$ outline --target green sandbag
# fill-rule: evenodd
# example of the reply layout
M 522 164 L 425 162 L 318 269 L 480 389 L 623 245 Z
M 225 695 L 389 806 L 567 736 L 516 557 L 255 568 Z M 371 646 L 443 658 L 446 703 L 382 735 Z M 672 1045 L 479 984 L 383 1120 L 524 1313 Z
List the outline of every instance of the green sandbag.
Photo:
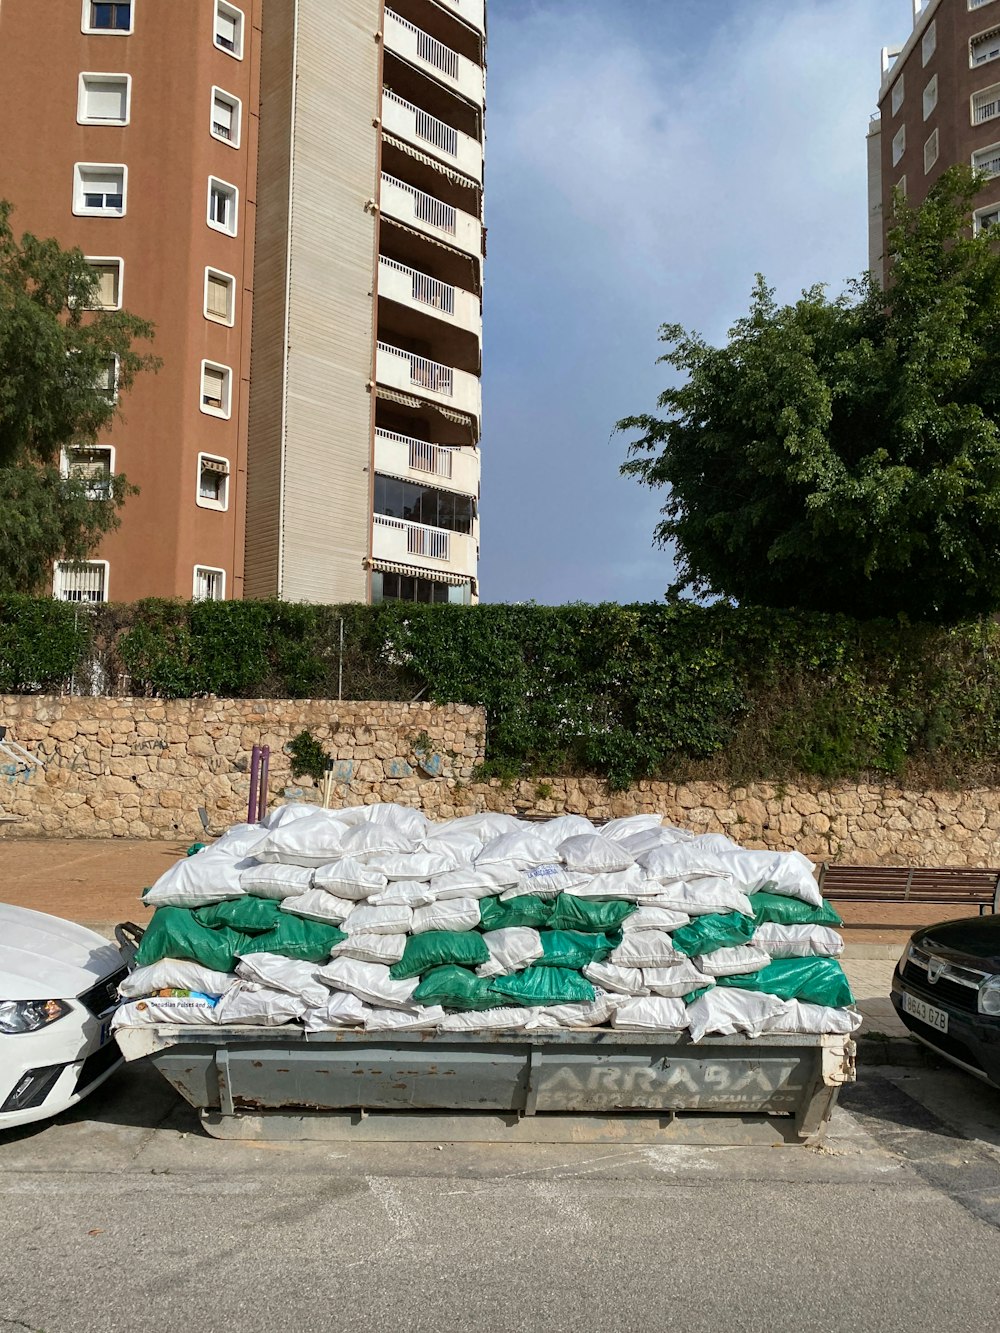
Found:
M 725 914 L 708 914 L 697 917 L 688 924 L 672 932 L 671 939 L 676 950 L 690 957 L 710 953 L 718 949 L 747 944 L 752 937 L 756 927 L 755 918 L 736 912 Z
M 444 965 L 433 969 L 422 978 L 412 996 L 413 1002 L 428 1007 L 437 1005 L 451 1010 L 470 1011 L 502 1007 L 505 1001 L 492 993 L 489 982 L 466 969 L 455 965 Z
M 750 895 L 750 901 L 754 911 L 756 924 L 773 923 L 785 925 L 805 924 L 838 927 L 842 925 L 843 921 L 830 903 L 824 900 L 821 909 L 797 899 L 761 891 Z
M 295 960 L 318 963 L 327 961 L 333 947 L 348 938 L 346 932 L 331 924 L 309 920 L 289 913 L 279 912 L 280 918 L 274 928 L 253 938 L 243 953 L 269 952 L 282 955 Z
M 624 920 L 636 911 L 636 904 L 628 901 L 611 899 L 603 901 L 581 899 L 567 893 L 561 893 L 556 899 L 547 926 L 554 930 L 599 931 L 615 931 L 621 926 Z
M 245 950 L 250 943 L 250 937 L 229 927 L 210 928 L 197 919 L 196 914 L 190 909 L 171 906 L 165 906 L 157 909 L 144 933 L 137 952 L 135 961 L 137 966 L 145 966 L 169 957 L 196 962 L 212 970 L 227 973 L 234 971 L 236 956 Z
M 612 937 L 602 933 L 588 933 L 560 930 L 544 930 L 539 933 L 544 955 L 536 961 L 535 966 L 562 967 L 580 971 L 590 963 L 603 962 L 621 942 L 621 932 Z
M 514 927 L 530 927 L 536 929 L 547 926 L 553 909 L 553 903 L 544 901 L 535 895 L 524 895 L 502 903 L 498 898 L 492 897 L 480 900 L 481 931 L 485 932 Z
M 433 968 L 443 965 L 452 964 L 467 968 L 474 968 L 489 961 L 490 954 L 482 935 L 474 931 L 432 931 L 407 938 L 402 958 L 390 967 L 390 976 L 396 980 L 404 980 L 423 975 Z
M 578 971 L 556 966 L 540 966 L 536 964 L 514 975 L 492 979 L 487 983 L 498 1005 L 543 1006 L 593 1002 L 597 996 L 594 987 Z
M 740 988 L 774 995 L 786 1000 L 795 999 L 803 1002 L 838 1008 L 853 1005 L 854 999 L 848 980 L 839 962 L 831 958 L 791 958 L 773 960 L 768 966 L 752 974 L 721 977 L 716 980 L 719 986 Z
M 194 917 L 207 927 L 228 926 L 248 934 L 256 934 L 273 929 L 283 917 L 279 902 L 248 895 L 244 897 L 194 909 Z

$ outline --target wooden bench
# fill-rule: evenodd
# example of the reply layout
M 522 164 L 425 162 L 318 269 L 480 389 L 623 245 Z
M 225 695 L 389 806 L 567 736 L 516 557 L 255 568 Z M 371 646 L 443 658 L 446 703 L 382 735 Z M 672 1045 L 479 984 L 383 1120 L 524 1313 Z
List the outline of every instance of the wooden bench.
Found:
M 979 907 L 980 914 L 1000 911 L 1000 869 L 956 867 L 942 868 L 921 868 L 877 865 L 857 866 L 823 863 L 818 884 L 823 896 L 835 901 L 948 904 Z

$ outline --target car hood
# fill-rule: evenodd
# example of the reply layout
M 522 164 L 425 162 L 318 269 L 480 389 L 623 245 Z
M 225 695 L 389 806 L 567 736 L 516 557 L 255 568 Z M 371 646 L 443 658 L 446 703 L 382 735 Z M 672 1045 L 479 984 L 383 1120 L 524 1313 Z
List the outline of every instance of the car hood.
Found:
M 123 965 L 118 948 L 93 931 L 69 921 L 23 908 L 0 904 L 0 1000 L 24 1000 L 75 997 Z
M 1000 971 L 1000 914 L 954 920 L 935 924 L 913 933 L 912 942 L 925 951 L 958 964 L 980 969 Z

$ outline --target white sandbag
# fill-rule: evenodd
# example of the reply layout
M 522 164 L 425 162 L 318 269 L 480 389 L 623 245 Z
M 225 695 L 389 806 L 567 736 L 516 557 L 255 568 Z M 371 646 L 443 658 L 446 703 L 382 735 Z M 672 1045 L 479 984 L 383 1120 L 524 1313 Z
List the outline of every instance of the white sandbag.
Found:
M 696 966 L 704 973 L 711 977 L 742 976 L 756 972 L 767 966 L 771 960 L 770 955 L 762 949 L 751 945 L 740 945 L 716 949 L 709 953 L 697 956 L 695 960 Z
M 498 895 L 505 889 L 520 882 L 520 874 L 515 868 L 508 866 L 470 867 L 463 867 L 432 878 L 429 886 L 433 901 L 443 901 L 459 897 L 481 899 Z
M 369 897 L 368 905 L 373 907 L 394 906 L 405 906 L 412 909 L 428 905 L 436 899 L 428 880 L 395 880 L 389 884 L 387 888 Z
M 697 839 L 687 842 L 676 842 L 657 846 L 639 855 L 637 861 L 648 877 L 666 885 L 689 881 L 696 878 L 715 877 L 733 884 L 732 873 L 722 862 L 720 853 L 700 846 Z
M 433 876 L 443 874 L 456 868 L 457 862 L 453 853 L 445 847 L 438 851 L 412 851 L 373 855 L 367 860 L 368 867 L 385 875 L 388 881 L 428 880 Z
M 504 834 L 516 831 L 525 827 L 517 817 L 505 813 L 495 812 L 483 812 L 455 818 L 433 826 L 433 832 L 438 836 L 445 836 L 453 832 L 470 833 L 478 838 L 484 844 Z
M 534 833 L 545 840 L 553 849 L 557 849 L 562 842 L 571 837 L 582 835 L 593 835 L 596 831 L 595 825 L 587 817 L 576 814 L 568 814 L 544 821 L 532 821 L 530 826 Z
M 438 1031 L 449 1032 L 487 1030 L 521 1030 L 526 1027 L 534 1012 L 531 1008 L 508 1007 L 482 1011 L 461 1012 L 448 1014 L 438 1025 Z
M 567 868 L 591 874 L 611 873 L 626 870 L 635 863 L 634 858 L 621 844 L 595 833 L 571 836 L 558 845 L 559 856 Z
M 556 897 L 561 893 L 584 888 L 592 878 L 583 872 L 566 869 L 556 864 L 547 864 L 531 867 L 520 873 L 517 883 L 504 891 L 501 896 L 501 901 L 507 901 L 520 896 L 532 895 L 547 899 Z
M 264 821 L 264 827 L 269 831 L 279 828 L 301 818 L 316 814 L 317 808 L 309 804 L 291 802 L 277 807 L 270 812 Z
M 841 935 L 830 927 L 802 924 L 792 924 L 788 925 L 768 922 L 757 927 L 751 943 L 767 951 L 772 958 L 815 957 L 837 957 L 843 953 L 844 941 Z
M 420 1030 L 436 1028 L 446 1016 L 446 1012 L 441 1006 L 430 1006 L 411 1012 L 397 1009 L 377 1008 L 370 1009 L 365 1018 L 365 1030 L 370 1032 Z
M 366 821 L 351 828 L 344 834 L 340 848 L 342 855 L 349 856 L 366 863 L 373 857 L 412 851 L 417 841 L 409 834 L 391 824 Z
M 126 976 L 118 986 L 118 995 L 127 1000 L 146 997 L 164 989 L 190 990 L 211 996 L 220 995 L 236 984 L 237 978 L 234 974 L 217 971 L 192 961 L 169 958 L 165 958 L 155 963 L 137 968 Z
M 655 897 L 650 900 L 650 905 L 663 906 L 675 911 L 683 912 L 692 917 L 711 914 L 727 914 L 734 911 L 753 917 L 753 909 L 748 896 L 729 880 L 710 876 L 666 885 L 657 885 Z
M 509 927 L 484 933 L 482 938 L 490 954 L 490 961 L 481 965 L 476 970 L 478 976 L 488 978 L 508 975 L 523 970 L 544 955 L 539 931 L 526 927 Z
M 389 974 L 389 967 L 383 964 L 362 962 L 351 958 L 340 957 L 334 959 L 317 970 L 317 977 L 331 989 L 351 992 L 370 1006 L 407 1009 L 418 1008 L 412 1002 L 412 996 L 419 983 L 419 977 L 403 981 L 393 980 Z
M 404 952 L 407 937 L 406 933 L 386 934 L 372 934 L 358 933 L 349 935 L 347 939 L 333 946 L 330 952 L 330 958 L 347 957 L 366 962 L 390 965 L 401 960 Z
M 234 857 L 211 846 L 193 855 L 182 859 L 170 866 L 143 895 L 143 902 L 150 907 L 171 906 L 193 908 L 245 896 L 240 881 L 242 873 L 254 863 L 252 859 Z
M 274 863 L 266 863 L 252 866 L 242 872 L 240 882 L 246 894 L 265 899 L 280 901 L 286 898 L 301 896 L 312 887 L 312 870 L 304 867 Z
M 658 828 L 644 830 L 616 840 L 626 850 L 635 858 L 655 848 L 693 840 L 695 836 L 691 831 L 665 825 Z
M 228 855 L 240 858 L 252 855 L 256 847 L 262 844 L 268 833 L 268 829 L 263 824 L 255 823 L 242 823 L 231 826 L 210 845 L 212 851 L 223 851 Z
M 420 810 L 413 807 L 394 803 L 379 803 L 365 807 L 368 822 L 389 826 L 401 833 L 415 844 L 425 837 L 432 826 L 426 815 Z
M 823 906 L 816 877 L 816 867 L 802 853 L 752 850 L 735 847 L 730 850 L 715 853 L 721 866 L 747 894 L 763 891 L 799 899 L 817 908 Z
M 644 973 L 641 969 L 633 967 L 621 967 L 609 962 L 587 964 L 583 969 L 583 975 L 594 985 L 606 991 L 627 996 L 644 996 L 650 993 L 644 979 Z
M 313 874 L 313 885 L 336 896 L 356 901 L 362 901 L 385 890 L 388 884 L 386 876 L 379 871 L 371 869 L 352 857 L 345 857 L 336 861 L 316 867 Z
M 671 931 L 689 923 L 690 919 L 689 914 L 661 906 L 641 905 L 623 922 L 621 928 L 624 933 L 651 930 Z
M 599 830 L 602 836 L 617 841 L 648 830 L 662 827 L 662 816 L 657 814 L 638 814 L 629 816 L 613 819 L 600 826 Z
M 614 1029 L 630 1031 L 684 1031 L 688 1026 L 688 1011 L 682 1000 L 658 996 L 651 996 L 625 1000 L 614 1010 L 611 1019 Z
M 216 1007 L 215 1020 L 219 1025 L 244 1025 L 277 1026 L 298 1020 L 309 1007 L 303 997 L 247 981 L 241 981 L 224 995 Z
M 416 935 L 430 931 L 466 931 L 478 928 L 481 919 L 478 899 L 470 898 L 456 898 L 434 903 L 428 906 L 416 909 L 413 914 L 411 933 Z
M 257 952 L 243 956 L 237 963 L 236 971 L 239 978 L 301 997 L 310 1006 L 322 1005 L 326 1000 L 329 991 L 317 979 L 317 965 L 289 958 L 275 953 Z
M 534 831 L 521 828 L 513 832 L 502 834 L 486 843 L 475 862 L 477 866 L 511 862 L 520 870 L 541 865 L 558 864 L 559 858 L 554 848 Z
M 566 1029 L 579 1029 L 597 1027 L 609 1022 L 622 1001 L 620 996 L 598 989 L 594 1001 L 589 1002 L 540 1007 L 531 1011 L 532 1016 L 526 1026 L 527 1030 Z
M 681 998 L 695 991 L 714 985 L 713 978 L 700 971 L 692 960 L 686 958 L 666 967 L 642 969 L 643 982 L 651 994 L 672 998 Z
M 353 994 L 341 991 L 333 992 L 326 991 L 326 999 L 321 1006 L 308 1008 L 302 1019 L 302 1025 L 307 1032 L 319 1032 L 363 1027 L 370 1007 Z
M 768 1020 L 784 1011 L 788 1002 L 772 995 L 728 987 L 714 987 L 687 1007 L 691 1038 L 695 1043 L 707 1035 L 732 1035 L 740 1031 L 752 1037 L 761 1035 Z
M 610 955 L 608 960 L 612 965 L 629 968 L 654 968 L 668 966 L 677 961 L 683 956 L 675 950 L 669 932 L 658 930 L 650 930 L 636 932 L 623 936 L 622 942 Z
M 815 1034 L 850 1035 L 860 1026 L 863 1019 L 862 1014 L 853 1009 L 828 1007 L 794 1000 L 786 1001 L 786 1009 L 766 1021 L 762 1032 L 768 1034 L 802 1033 Z
M 314 810 L 306 816 L 290 819 L 269 830 L 267 838 L 255 849 L 254 855 L 262 862 L 314 867 L 328 864 L 344 855 L 340 844 L 350 831 L 349 827 L 326 810 Z
M 710 852 L 727 852 L 744 850 L 741 845 L 722 833 L 702 833 L 694 835 L 689 839 L 694 845 L 694 849 L 700 849 Z
M 661 886 L 654 880 L 648 879 L 641 868 L 636 864 L 623 871 L 595 875 L 566 891 L 573 896 L 598 901 L 613 899 L 624 899 L 637 902 L 649 901 L 661 892 Z
M 389 935 L 404 934 L 410 930 L 414 915 L 413 910 L 406 906 L 372 906 L 364 904 L 355 906 L 342 924 L 342 928 L 351 934 L 384 934 Z
M 355 903 L 349 900 L 337 897 L 321 889 L 313 888 L 301 895 L 285 897 L 280 904 L 280 910 L 311 920 L 339 925 L 355 907 Z
M 216 1001 L 201 996 L 179 997 L 161 997 L 153 996 L 126 1003 L 116 1010 L 112 1020 L 112 1029 L 153 1024 L 176 1025 L 199 1025 L 214 1024 Z
M 471 831 L 453 830 L 445 826 L 439 829 L 433 826 L 417 850 L 432 852 L 438 852 L 445 848 L 454 859 L 456 866 L 471 866 L 483 847 L 483 840 Z

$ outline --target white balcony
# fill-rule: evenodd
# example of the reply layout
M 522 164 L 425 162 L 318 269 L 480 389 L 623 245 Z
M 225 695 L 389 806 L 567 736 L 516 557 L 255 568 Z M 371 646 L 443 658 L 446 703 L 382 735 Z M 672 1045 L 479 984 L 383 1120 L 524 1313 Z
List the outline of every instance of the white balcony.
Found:
M 455 13 L 471 26 L 481 33 L 485 31 L 485 5 L 484 0 L 440 0 L 441 5 Z
M 452 166 L 478 183 L 483 183 L 483 150 L 479 141 L 418 108 L 387 88 L 383 92 L 382 113 L 382 125 L 385 131 L 404 139 L 422 151 L 432 155 Z
M 482 223 L 475 216 L 445 203 L 437 198 L 383 172 L 381 178 L 380 207 L 383 213 L 436 239 L 440 239 L 478 258 L 482 255 Z
M 481 385 L 478 376 L 430 360 L 379 341 L 377 345 L 376 372 L 377 382 L 388 387 L 429 399 L 474 417 L 478 423 L 481 417 Z
M 463 289 L 441 281 L 397 261 L 382 256 L 379 260 L 379 297 L 391 300 L 443 320 L 449 324 L 474 334 L 481 339 L 482 329 L 481 305 L 478 297 Z
M 480 485 L 480 458 L 477 450 L 439 446 L 406 435 L 377 428 L 375 432 L 375 472 L 424 483 L 432 480 L 443 488 L 478 497 Z
M 384 37 L 386 49 L 433 76 L 451 90 L 464 96 L 479 106 L 483 105 L 485 97 L 485 80 L 483 68 L 387 8 L 385 12 Z
M 419 524 L 375 513 L 373 520 L 372 559 L 476 577 L 478 562 L 478 544 L 473 536 Z

